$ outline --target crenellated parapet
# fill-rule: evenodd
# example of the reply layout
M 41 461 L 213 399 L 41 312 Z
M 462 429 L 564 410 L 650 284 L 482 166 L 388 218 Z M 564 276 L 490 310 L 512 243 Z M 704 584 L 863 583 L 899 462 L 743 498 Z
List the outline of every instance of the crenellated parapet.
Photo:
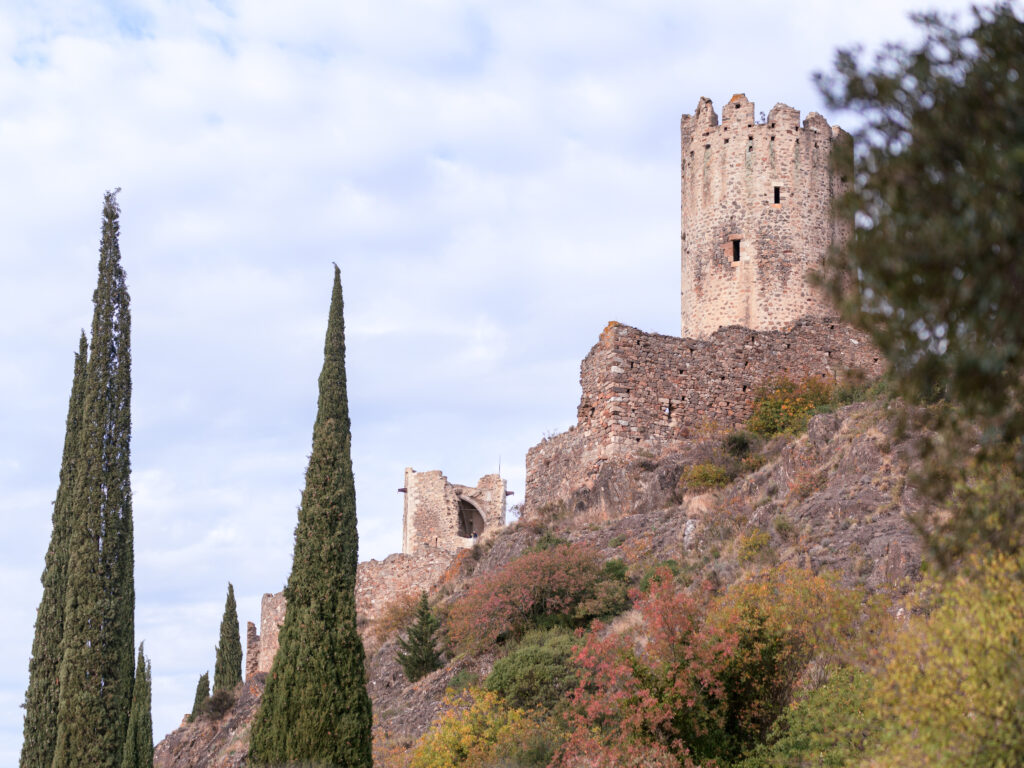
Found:
M 738 93 L 723 108 L 720 121 L 709 98 L 700 98 L 694 114 L 681 117 L 681 336 L 703 338 L 723 326 L 737 325 L 757 330 L 781 329 L 803 316 L 826 317 L 835 313 L 823 293 L 808 280 L 808 274 L 820 268 L 830 247 L 848 238 L 849 228 L 834 218 L 833 202 L 846 183 L 832 170 L 833 151 L 852 152 L 848 135 L 812 111 L 801 124 L 799 111 L 782 103 L 775 106 L 763 121 L 755 120 L 755 104 Z

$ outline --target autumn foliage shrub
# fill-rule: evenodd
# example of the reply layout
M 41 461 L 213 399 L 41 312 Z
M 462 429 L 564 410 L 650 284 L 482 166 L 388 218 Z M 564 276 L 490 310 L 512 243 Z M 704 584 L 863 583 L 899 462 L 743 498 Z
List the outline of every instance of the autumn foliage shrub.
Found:
M 615 569 L 607 570 L 598 551 L 586 546 L 559 544 L 550 548 L 526 553 L 499 570 L 476 578 L 467 591 L 452 604 L 445 622 L 446 637 L 457 652 L 477 652 L 509 639 L 520 639 L 530 628 L 552 626 L 583 627 L 596 617 L 616 615 L 628 605 L 626 584 Z
M 509 706 L 502 698 L 493 692 L 471 689 L 465 693 L 446 700 L 446 711 L 418 743 L 412 753 L 411 768 L 454 768 L 458 766 L 520 766 L 524 768 L 539 768 L 548 765 L 561 740 L 561 734 L 554 721 L 539 712 Z
M 780 434 L 795 434 L 804 430 L 810 417 L 816 410 L 830 404 L 833 398 L 834 388 L 829 384 L 817 379 L 808 379 L 799 384 L 787 379 L 780 379 L 760 391 L 754 402 L 752 414 L 746 426 L 753 432 L 764 437 L 770 437 Z
M 836 659 L 848 643 L 850 631 L 861 620 L 861 594 L 841 588 L 833 580 L 792 568 L 781 568 L 734 587 L 708 603 L 677 587 L 670 577 L 652 581 L 649 593 L 636 606 L 643 619 L 616 633 L 593 630 L 579 650 L 580 682 L 573 694 L 572 734 L 556 760 L 562 766 L 588 765 L 597 768 L 624 765 L 664 766 L 726 764 L 739 758 L 762 739 L 790 699 L 795 686 L 812 655 Z

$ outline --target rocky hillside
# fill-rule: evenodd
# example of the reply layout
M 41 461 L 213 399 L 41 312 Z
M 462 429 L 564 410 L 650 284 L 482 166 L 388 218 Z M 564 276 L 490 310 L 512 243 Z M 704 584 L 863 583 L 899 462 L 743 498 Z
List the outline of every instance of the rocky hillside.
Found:
M 603 464 L 592 485 L 510 526 L 457 561 L 433 591 L 432 598 L 442 612 L 478 578 L 498 571 L 544 539 L 588 544 L 606 559 L 621 558 L 633 584 L 659 566 L 669 568 L 695 588 L 715 590 L 780 562 L 838 573 L 842 581 L 899 598 L 918 575 L 922 548 L 910 520 L 925 509 L 926 502 L 907 481 L 915 468 L 917 438 L 904 428 L 900 404 L 878 401 L 851 405 L 811 419 L 805 434 L 739 446 L 714 433 L 693 441 L 686 450 L 663 456 L 636 455 L 627 461 Z M 423 734 L 443 708 L 446 689 L 486 677 L 499 650 L 455 657 L 443 668 L 410 685 L 396 661 L 394 636 L 368 642 L 368 672 L 381 752 L 405 750 Z M 241 686 L 236 706 L 218 721 L 207 716 L 170 734 L 157 748 L 157 767 L 244 765 L 247 732 L 263 685 L 257 680 Z

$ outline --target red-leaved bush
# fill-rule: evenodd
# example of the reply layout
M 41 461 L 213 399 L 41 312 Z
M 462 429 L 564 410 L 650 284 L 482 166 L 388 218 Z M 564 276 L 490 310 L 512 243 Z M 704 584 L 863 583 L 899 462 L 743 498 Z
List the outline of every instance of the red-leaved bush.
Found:
M 857 624 L 863 596 L 838 586 L 833 580 L 785 566 L 734 588 L 706 604 L 676 586 L 666 572 L 637 604 L 642 619 L 618 634 L 596 626 L 576 653 L 581 678 L 574 695 L 573 733 L 556 760 L 557 765 L 592 768 L 619 766 L 710 766 L 732 762 L 760 739 L 785 705 L 808 662 L 819 650 L 841 648 L 847 629 Z
M 498 570 L 475 580 L 467 591 L 452 604 L 445 621 L 445 629 L 448 640 L 457 652 L 476 652 L 506 639 L 520 637 L 532 627 L 553 625 L 582 626 L 595 617 L 616 614 L 627 606 L 625 583 L 621 578 L 609 573 L 597 551 L 587 546 L 561 544 L 550 548 L 525 554 Z

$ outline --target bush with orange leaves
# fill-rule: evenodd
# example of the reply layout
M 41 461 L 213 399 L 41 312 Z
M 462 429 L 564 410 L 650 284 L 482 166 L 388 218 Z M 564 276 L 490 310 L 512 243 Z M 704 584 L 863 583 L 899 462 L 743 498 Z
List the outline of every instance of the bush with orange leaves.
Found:
M 666 571 L 636 605 L 643 619 L 617 634 L 595 628 L 577 652 L 581 680 L 574 694 L 573 733 L 558 755 L 556 765 L 595 768 L 630 765 L 651 767 L 729 764 L 759 742 L 788 702 L 797 683 L 813 656 L 835 661 L 850 651 L 853 630 L 865 620 L 863 594 L 842 588 L 834 579 L 785 566 L 733 587 L 723 595 L 707 602 L 677 587 Z
M 599 553 L 591 547 L 562 543 L 550 548 L 526 553 L 495 572 L 476 578 L 467 591 L 452 603 L 444 623 L 447 639 L 457 652 L 477 652 L 509 639 L 517 639 L 534 626 L 584 626 L 596 617 L 616 615 L 628 606 L 628 598 L 624 573 L 616 560 L 604 564 Z

